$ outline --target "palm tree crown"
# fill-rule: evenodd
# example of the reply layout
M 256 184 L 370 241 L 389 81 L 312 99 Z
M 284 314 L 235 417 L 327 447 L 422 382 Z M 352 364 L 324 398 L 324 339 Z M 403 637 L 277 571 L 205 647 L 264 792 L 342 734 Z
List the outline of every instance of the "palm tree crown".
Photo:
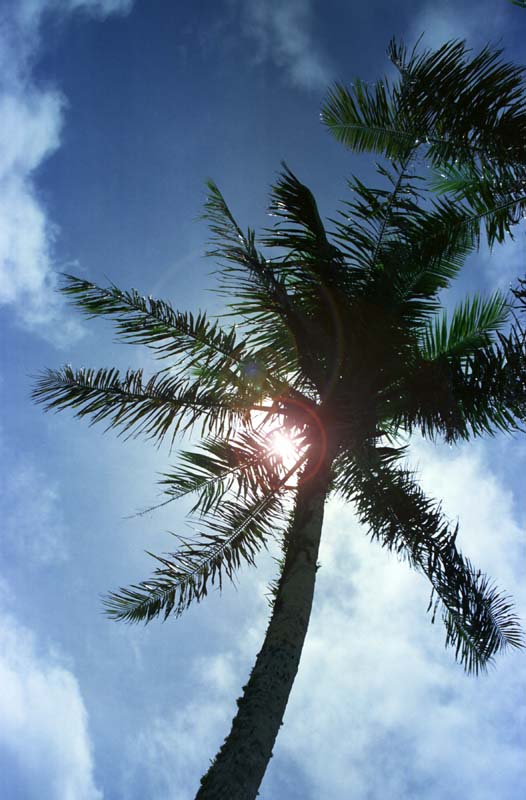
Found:
M 45 371 L 33 394 L 50 409 L 69 409 L 131 435 L 142 433 L 159 441 L 198 426 L 204 438 L 198 448 L 181 454 L 179 466 L 162 477 L 167 501 L 192 493 L 202 530 L 194 539 L 183 539 L 177 552 L 157 559 L 159 565 L 150 580 L 108 595 L 107 611 L 114 618 L 133 622 L 181 613 L 191 602 L 203 600 L 210 585 L 232 577 L 243 561 L 253 564 L 258 551 L 273 537 L 281 540 L 286 558 L 296 488 L 314 479 L 321 464 L 329 465 L 330 491 L 352 501 L 370 535 L 428 577 L 432 593 L 429 610 L 443 617 L 447 642 L 467 671 L 479 672 L 504 646 L 522 646 L 522 634 L 509 600 L 456 549 L 457 526 L 446 520 L 439 503 L 426 497 L 405 461 L 407 434 L 415 433 L 452 443 L 486 434 L 518 430 L 526 417 L 526 365 L 523 333 L 514 315 L 512 301 L 501 293 L 467 298 L 447 317 L 440 299 L 484 234 L 490 245 L 503 241 L 526 208 L 526 113 L 523 73 L 488 47 L 472 57 L 461 42 L 450 42 L 434 52 L 410 52 L 393 41 L 388 52 L 399 73 L 398 82 L 333 87 L 321 117 L 336 138 L 352 150 L 378 153 L 379 188 L 370 188 L 357 178 L 349 180 L 349 196 L 327 232 L 311 192 L 286 166 L 272 189 L 270 211 L 276 222 L 256 241 L 254 230 L 241 231 L 218 188 L 210 182 L 206 213 L 213 235 L 212 255 L 221 262 L 220 289 L 228 296 L 235 323 L 225 328 L 205 316 L 176 312 L 168 303 L 68 276 L 63 289 L 88 316 L 111 316 L 123 340 L 147 345 L 166 366 L 146 380 L 140 370 L 121 375 L 114 369 Z M 288 464 L 274 451 L 267 431 L 286 428 L 298 444 L 296 463 Z M 432 169 L 424 179 L 423 162 Z

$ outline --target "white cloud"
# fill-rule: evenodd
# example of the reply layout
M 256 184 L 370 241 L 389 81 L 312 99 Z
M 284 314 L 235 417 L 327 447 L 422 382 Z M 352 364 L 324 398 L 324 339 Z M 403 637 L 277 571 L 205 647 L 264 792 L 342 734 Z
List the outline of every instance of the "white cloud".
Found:
M 2 547 L 6 555 L 10 558 L 20 559 L 24 564 L 39 565 L 57 564 L 67 559 L 67 531 L 62 512 L 62 503 L 58 485 L 53 483 L 35 464 L 30 455 L 13 451 L 0 428 L 0 459 L 4 467 L 0 475 L 0 512 L 2 520 Z
M 305 787 L 304 796 L 345 800 L 349 797 L 398 800 L 415 796 L 441 800 L 445 797 L 515 800 L 526 790 L 526 770 L 519 736 L 526 717 L 526 676 L 518 653 L 500 656 L 490 674 L 476 678 L 466 675 L 443 646 L 444 632 L 440 624 L 431 625 L 426 609 L 429 594 L 427 581 L 368 540 L 348 507 L 335 500 L 328 505 L 313 619 L 286 717 L 260 796 L 263 800 L 283 796 L 300 797 L 298 786 Z M 517 522 L 511 493 L 491 471 L 486 450 L 480 446 L 452 450 L 416 443 L 415 452 L 426 491 L 444 500 L 445 513 L 461 522 L 460 543 L 466 555 L 496 578 L 503 589 L 514 593 L 519 613 L 526 611 L 526 595 L 522 580 L 525 560 L 523 532 Z M 244 675 L 239 678 L 239 666 L 257 647 L 257 639 L 265 629 L 263 602 L 256 612 L 259 631 L 245 625 L 226 643 L 224 652 L 193 665 L 199 676 L 193 700 L 176 713 L 160 717 L 140 735 L 133 753 L 149 771 L 154 797 L 165 798 L 168 786 L 181 786 L 182 798 L 190 792 L 228 730 Z
M 4 769 L 3 782 L 16 786 L 20 796 L 32 800 L 102 800 L 102 794 L 94 783 L 92 758 L 86 711 L 77 680 L 73 674 L 55 655 L 37 653 L 37 645 L 31 632 L 19 624 L 13 617 L 2 615 L 0 619 L 0 732 L 0 745 L 7 757 L 8 766 Z
M 496 4 L 491 0 L 483 0 L 477 4 L 476 10 L 471 6 L 463 6 L 450 0 L 443 0 L 438 4 L 432 1 L 422 5 L 412 18 L 411 28 L 406 39 L 411 46 L 420 35 L 424 34 L 422 44 L 428 47 L 435 48 L 452 39 L 466 39 L 469 44 L 485 44 L 489 41 L 495 41 L 503 32 L 506 21 L 506 15 L 509 10 L 506 3 Z M 491 19 L 491 26 L 487 24 Z
M 13 17 L 23 29 L 25 33 L 29 31 L 36 31 L 44 14 L 49 13 L 67 14 L 78 11 L 83 11 L 92 15 L 97 15 L 103 18 L 114 13 L 126 14 L 131 10 L 134 0 L 7 0 L 7 5 Z
M 294 85 L 309 89 L 326 88 L 333 76 L 328 59 L 316 43 L 313 35 L 314 19 L 312 3 L 308 0 L 290 0 L 286 3 L 276 0 L 243 0 L 235 3 L 239 9 L 245 33 L 257 44 L 256 59 L 263 61 L 270 61 L 283 70 L 288 80 Z
M 25 562 L 44 565 L 62 562 L 67 559 L 66 538 L 67 530 L 63 520 L 60 494 L 57 486 L 53 484 L 28 460 L 24 462 L 10 463 L 9 471 L 4 470 L 0 479 L 0 488 L 2 496 L 3 547 Z
M 81 10 L 101 16 L 116 12 L 124 13 L 130 10 L 133 0 L 13 0 L 4 4 L 2 24 L 0 28 L 0 115 L 2 119 L 0 134 L 0 304 L 12 306 L 20 323 L 29 329 L 37 330 L 58 344 L 80 334 L 80 324 L 66 321 L 62 313 L 62 304 L 56 293 L 56 275 L 53 262 L 53 244 L 57 227 L 50 221 L 35 180 L 35 170 L 59 148 L 64 117 L 65 99 L 57 89 L 36 87 L 31 77 L 31 67 L 39 52 L 39 26 L 45 12 L 66 14 Z
M 102 16 L 106 16 L 115 13 L 119 13 L 124 14 L 129 12 L 133 5 L 134 0 L 54 0 L 54 4 L 72 11 L 79 9 L 92 13 L 98 14 Z
M 132 794 L 125 788 L 132 786 L 139 780 L 148 788 L 147 795 L 153 799 L 187 800 L 198 788 L 200 775 L 207 770 L 208 759 L 213 757 L 226 733 L 232 714 L 226 702 L 217 702 L 217 694 L 209 698 L 210 686 L 203 682 L 201 686 L 201 697 L 187 704 L 174 715 L 157 716 L 130 742 L 126 756 L 128 766 L 124 795 Z M 214 658 L 216 668 L 224 659 Z

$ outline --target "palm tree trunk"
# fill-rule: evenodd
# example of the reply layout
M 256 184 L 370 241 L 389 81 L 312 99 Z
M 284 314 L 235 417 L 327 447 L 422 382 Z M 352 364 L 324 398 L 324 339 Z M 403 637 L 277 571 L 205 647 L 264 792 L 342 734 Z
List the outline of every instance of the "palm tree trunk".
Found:
M 325 463 L 314 476 L 300 478 L 294 514 L 287 538 L 286 557 L 277 592 L 272 614 L 263 645 L 242 696 L 238 701 L 238 711 L 233 721 L 231 730 L 208 771 L 202 779 L 196 800 L 255 800 L 281 726 L 289 696 L 297 671 L 311 613 L 324 508 L 330 481 L 330 469 Z

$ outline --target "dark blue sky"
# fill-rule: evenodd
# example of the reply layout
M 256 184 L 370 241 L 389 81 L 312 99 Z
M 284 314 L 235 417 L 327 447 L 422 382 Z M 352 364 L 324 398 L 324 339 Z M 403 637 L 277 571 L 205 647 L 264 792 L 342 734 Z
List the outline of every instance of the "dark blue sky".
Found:
M 0 385 L 4 412 L 0 440 L 4 466 L 2 514 L 5 523 L 0 600 L 0 680 L 7 689 L 0 703 L 0 794 L 13 800 L 186 800 L 224 736 L 266 625 L 265 591 L 275 564 L 265 555 L 258 570 L 244 570 L 237 590 L 230 588 L 178 619 L 136 628 L 112 624 L 101 615 L 100 594 L 147 577 L 153 565 L 143 550 L 163 551 L 173 546 L 167 530 L 184 531 L 184 503 L 138 519 L 123 518 L 157 499 L 156 475 L 176 458 L 139 440 L 124 442 L 64 415 L 45 416 L 28 401 L 32 377 L 40 368 L 59 364 L 149 366 L 147 353 L 117 344 L 108 324 L 83 321 L 56 298 L 56 274 L 66 271 L 169 299 L 179 308 L 220 310 L 220 297 L 209 293 L 213 264 L 204 257 L 207 234 L 201 215 L 207 177 L 216 180 L 243 226 L 264 226 L 268 190 L 283 159 L 314 190 L 323 214 L 333 216 L 352 172 L 372 176 L 369 159 L 352 157 L 322 128 L 318 113 L 331 81 L 374 80 L 390 69 L 384 54 L 391 35 L 403 35 L 411 45 L 422 31 L 431 47 L 457 35 L 477 48 L 488 39 L 501 42 L 510 60 L 523 61 L 526 14 L 504 0 L 460 3 L 226 0 L 189 4 L 152 0 L 4 0 L 0 7 L 0 115 L 0 294 L 4 343 Z M 348 509 L 331 503 L 312 627 L 285 724 L 260 795 L 265 800 L 376 800 L 464 798 L 518 800 L 524 796 L 524 660 L 519 656 L 504 657 L 489 677 L 468 680 L 442 647 L 442 634 L 426 619 L 427 590 L 416 577 L 369 543 Z M 512 592 L 524 614 L 524 442 L 500 439 L 453 451 L 415 443 L 415 457 L 428 491 L 444 498 L 446 512 L 462 522 L 465 550 Z M 513 244 L 471 261 L 461 286 L 476 289 L 503 286 L 526 267 L 523 230 Z

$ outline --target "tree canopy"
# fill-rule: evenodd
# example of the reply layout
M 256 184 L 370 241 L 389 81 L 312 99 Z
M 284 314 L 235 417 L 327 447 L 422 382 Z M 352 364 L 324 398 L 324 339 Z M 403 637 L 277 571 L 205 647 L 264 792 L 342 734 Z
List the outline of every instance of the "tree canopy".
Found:
M 445 518 L 439 502 L 426 497 L 406 461 L 408 433 L 453 443 L 485 434 L 520 430 L 526 415 L 524 334 L 509 298 L 499 292 L 468 297 L 448 316 L 442 308 L 442 292 L 454 282 L 468 255 L 477 250 L 483 235 L 491 247 L 508 237 L 526 209 L 526 116 L 523 72 L 489 47 L 472 56 L 462 42 L 452 41 L 435 51 L 410 50 L 393 40 L 388 53 L 399 74 L 398 80 L 333 87 L 321 116 L 336 139 L 355 152 L 371 152 L 382 159 L 376 166 L 379 186 L 371 188 L 355 177 L 348 180 L 349 196 L 326 228 L 312 193 L 286 165 L 272 189 L 269 211 L 275 222 L 260 235 L 241 229 L 216 185 L 210 181 L 206 212 L 214 240 L 210 253 L 220 264 L 220 289 L 229 299 L 228 315 L 221 323 L 205 315 L 179 312 L 163 301 L 66 275 L 63 290 L 87 316 L 111 316 L 123 341 L 147 346 L 164 366 L 148 378 L 138 369 L 121 374 L 113 368 L 45 370 L 33 395 L 49 409 L 67 409 L 129 436 L 141 434 L 158 442 L 194 429 L 204 437 L 197 448 L 181 452 L 179 465 L 161 478 L 167 502 L 190 493 L 201 530 L 169 556 L 155 556 L 159 565 L 150 580 L 110 594 L 105 602 L 110 617 L 133 622 L 182 613 L 191 602 L 203 600 L 210 585 L 233 577 L 243 561 L 253 565 L 258 551 L 273 537 L 285 542 L 297 478 L 327 453 L 331 453 L 332 492 L 352 501 L 371 537 L 428 576 L 432 592 L 429 610 L 442 613 L 447 643 L 467 670 L 477 672 L 504 646 L 520 646 L 523 638 L 510 602 L 456 547 L 457 526 Z M 298 445 L 295 463 L 288 466 L 273 447 L 268 430 L 285 428 Z

